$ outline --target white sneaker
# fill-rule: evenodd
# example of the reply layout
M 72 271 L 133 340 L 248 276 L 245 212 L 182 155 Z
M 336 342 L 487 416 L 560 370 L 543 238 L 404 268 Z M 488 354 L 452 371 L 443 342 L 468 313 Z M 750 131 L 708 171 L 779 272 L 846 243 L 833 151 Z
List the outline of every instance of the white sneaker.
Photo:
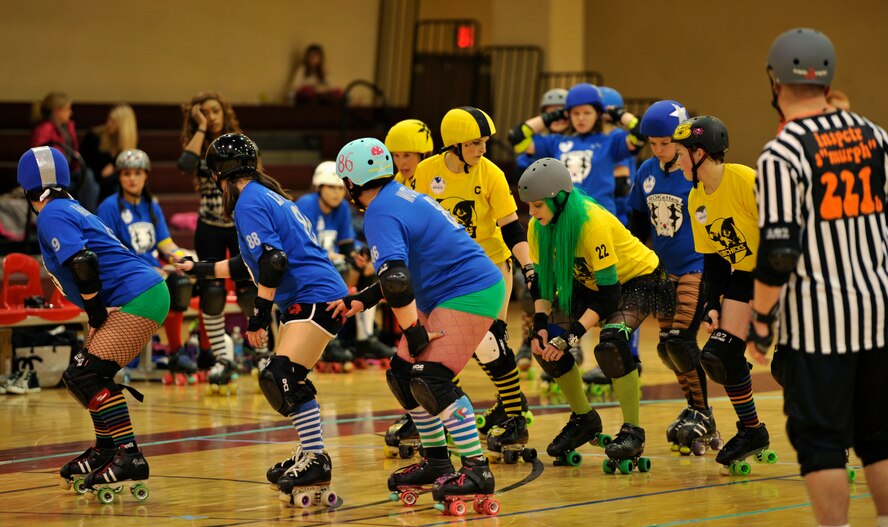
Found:
M 7 386 L 7 392 L 13 394 L 24 394 L 41 391 L 36 372 L 33 370 L 26 370 L 21 372 L 14 382 Z

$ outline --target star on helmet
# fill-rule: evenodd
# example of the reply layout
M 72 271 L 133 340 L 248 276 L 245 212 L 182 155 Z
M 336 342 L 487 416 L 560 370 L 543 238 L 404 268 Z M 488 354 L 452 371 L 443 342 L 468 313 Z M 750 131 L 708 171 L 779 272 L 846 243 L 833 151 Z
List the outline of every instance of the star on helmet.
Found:
M 689 117 L 686 109 L 685 108 L 673 103 L 672 105 L 675 111 L 669 114 L 669 115 L 677 118 L 679 123 L 686 121 Z

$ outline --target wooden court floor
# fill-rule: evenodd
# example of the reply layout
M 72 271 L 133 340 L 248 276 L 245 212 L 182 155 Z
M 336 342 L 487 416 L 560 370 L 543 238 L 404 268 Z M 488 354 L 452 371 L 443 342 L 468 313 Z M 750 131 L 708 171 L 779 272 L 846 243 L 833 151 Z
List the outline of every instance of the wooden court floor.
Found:
M 327 448 L 333 459 L 333 487 L 343 500 L 338 508 L 293 508 L 280 503 L 265 481 L 266 468 L 289 455 L 295 434 L 288 421 L 270 409 L 249 375 L 240 378 L 237 396 L 207 396 L 204 385 L 178 387 L 149 383 L 136 384 L 147 396 L 143 405 L 129 399 L 136 433 L 151 466 L 150 499 L 140 503 L 126 492 L 106 506 L 58 488 L 58 467 L 83 451 L 93 439 L 91 423 L 85 411 L 61 388 L 23 396 L 0 395 L 0 526 L 38 525 L 233 526 L 285 525 L 430 526 L 469 522 L 481 526 L 604 525 L 608 526 L 747 525 L 814 525 L 794 453 L 786 438 L 781 395 L 767 371 L 756 367 L 753 378 L 760 417 L 767 423 L 779 461 L 773 465 L 754 465 L 749 477 L 722 476 L 711 452 L 701 457 L 685 457 L 671 451 L 665 440 L 665 428 L 684 407 L 676 381 L 656 357 L 656 326 L 647 323 L 642 330 L 643 387 L 642 424 L 647 432 L 646 456 L 652 459 L 651 472 L 612 476 L 602 473 L 603 450 L 588 445 L 580 448 L 585 461 L 577 468 L 554 467 L 544 448 L 565 423 L 568 411 L 556 400 L 541 399 L 537 381 L 522 380 L 537 419 L 530 428 L 531 444 L 542 453 L 537 463 L 493 466 L 502 510 L 496 518 L 469 513 L 462 520 L 434 511 L 429 495 L 421 496 L 417 506 L 409 509 L 387 499 L 386 478 L 405 461 L 384 459 L 382 432 L 400 413 L 380 370 L 366 370 L 345 374 L 313 374 L 321 404 Z M 851 524 L 875 524 L 864 473 L 860 470 L 852 487 Z M 493 389 L 478 367 L 470 363 L 463 376 L 464 387 L 482 412 L 493 400 Z M 729 438 L 734 432 L 734 415 L 721 387 L 709 385 L 720 430 Z M 611 400 L 596 400 L 607 433 L 615 434 L 621 422 L 620 411 Z

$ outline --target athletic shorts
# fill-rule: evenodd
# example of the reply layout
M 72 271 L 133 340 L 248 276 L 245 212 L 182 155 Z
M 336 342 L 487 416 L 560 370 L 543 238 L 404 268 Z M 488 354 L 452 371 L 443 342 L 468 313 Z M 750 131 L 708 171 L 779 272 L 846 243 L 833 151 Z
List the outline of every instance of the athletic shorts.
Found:
M 724 295 L 724 299 L 728 299 L 744 303 L 748 303 L 752 299 L 754 287 L 754 277 L 752 272 L 742 271 L 733 271 L 727 285 Z
M 505 281 L 501 279 L 495 284 L 482 290 L 450 299 L 441 303 L 436 307 L 454 310 L 494 319 L 498 318 L 504 302 L 506 294 L 505 287 Z
M 162 281 L 142 293 L 120 308 L 120 311 L 126 313 L 138 316 L 155 321 L 159 326 L 163 324 L 169 312 L 170 302 L 170 296 L 166 283 Z
M 281 312 L 280 320 L 283 325 L 300 322 L 308 322 L 313 324 L 326 333 L 333 339 L 343 327 L 343 319 L 332 317 L 332 311 L 327 311 L 328 304 L 325 302 L 320 303 L 293 303 L 285 312 Z

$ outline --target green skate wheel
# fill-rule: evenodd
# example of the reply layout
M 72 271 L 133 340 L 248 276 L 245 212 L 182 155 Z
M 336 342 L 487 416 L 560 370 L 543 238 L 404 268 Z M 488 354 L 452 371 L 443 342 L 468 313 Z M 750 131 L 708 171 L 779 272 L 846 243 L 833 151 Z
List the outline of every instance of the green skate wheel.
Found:
M 84 479 L 80 478 L 74 480 L 73 487 L 74 492 L 79 495 L 85 494 L 86 490 L 84 487 Z
M 603 395 L 604 394 L 604 390 L 603 386 L 597 384 L 593 384 L 589 386 L 589 393 L 594 396 L 599 397 Z
M 605 434 L 598 434 L 595 440 L 593 440 L 596 445 L 603 448 L 612 442 L 612 436 Z
M 856 472 L 853 468 L 849 467 L 846 468 L 847 474 L 847 476 L 849 483 L 854 483 L 856 479 Z
M 671 451 L 676 452 L 680 450 L 680 446 L 676 443 L 673 443 L 671 446 Z
M 476 415 L 475 419 L 476 421 L 476 427 L 480 429 L 480 428 L 484 428 L 486 424 L 486 417 L 483 415 Z
M 610 459 L 604 459 L 602 466 L 604 473 L 609 474 L 614 474 L 616 469 L 615 463 Z
M 575 467 L 580 465 L 582 461 L 582 456 L 579 452 L 573 451 L 565 455 L 565 460 L 569 466 Z
M 776 463 L 778 458 L 776 453 L 772 450 L 765 450 L 759 454 L 758 459 L 762 462 L 768 464 L 772 464 Z
M 434 505 L 434 509 L 435 509 L 443 513 L 445 512 L 445 507 L 443 503 L 439 502 Z
M 747 476 L 751 472 L 751 468 L 748 462 L 742 460 L 738 460 L 733 462 L 730 467 L 730 472 L 734 475 L 743 476 Z
M 685 445 L 681 446 L 680 446 L 678 450 L 679 450 L 680 454 L 684 456 L 687 456 L 691 454 L 691 448 Z
M 627 474 L 631 473 L 634 467 L 633 463 L 631 459 L 624 459 L 619 462 L 619 469 L 622 474 Z
M 534 367 L 530 367 L 526 372 L 528 380 L 532 380 L 536 379 L 536 371 Z
M 134 497 L 139 501 L 143 501 L 148 498 L 150 493 L 148 488 L 140 483 L 135 485 L 131 488 L 131 492 Z
M 638 465 L 637 465 L 639 472 L 645 473 L 650 471 L 651 465 L 651 461 L 649 458 L 641 457 L 638 461 Z
M 109 488 L 103 488 L 98 490 L 96 496 L 99 502 L 103 504 L 107 504 L 111 503 L 114 499 L 115 494 L 113 490 Z
M 535 420 L 532 412 L 528 410 L 529 411 L 523 412 L 524 418 L 525 416 L 527 426 L 529 426 L 533 424 Z
M 389 499 L 391 501 L 399 501 L 400 498 L 397 492 L 392 492 L 391 494 L 390 492 Z

